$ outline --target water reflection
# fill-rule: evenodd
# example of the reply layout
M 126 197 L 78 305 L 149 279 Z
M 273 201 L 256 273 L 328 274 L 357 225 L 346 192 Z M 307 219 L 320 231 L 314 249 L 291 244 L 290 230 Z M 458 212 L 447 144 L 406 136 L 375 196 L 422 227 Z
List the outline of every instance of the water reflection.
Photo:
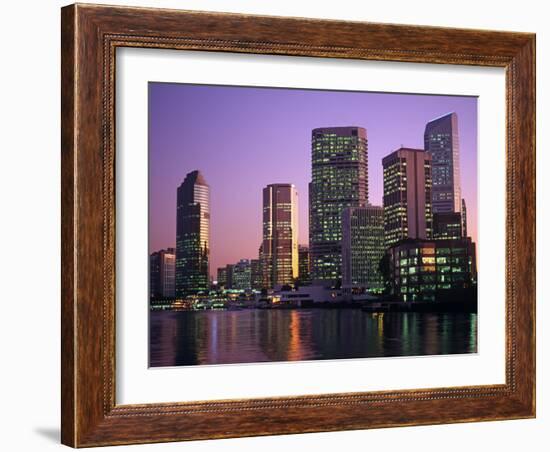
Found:
M 477 351 L 477 314 L 387 313 L 367 313 L 350 309 L 303 309 L 297 310 L 188 311 L 180 312 L 159 311 L 150 313 L 150 365 L 154 367 L 203 364 L 218 364 L 329 359 L 473 353 Z

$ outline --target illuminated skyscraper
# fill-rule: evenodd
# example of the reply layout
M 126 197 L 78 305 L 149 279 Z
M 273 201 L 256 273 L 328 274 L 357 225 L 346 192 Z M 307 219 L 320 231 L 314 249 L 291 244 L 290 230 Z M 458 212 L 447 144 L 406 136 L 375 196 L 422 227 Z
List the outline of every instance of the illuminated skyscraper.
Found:
M 263 189 L 263 232 L 262 255 L 263 286 L 270 289 L 276 285 L 293 284 L 298 275 L 298 193 L 293 184 L 271 184 Z
M 459 151 L 458 124 L 457 114 L 453 112 L 437 118 L 427 123 L 424 136 L 425 150 L 432 158 L 432 208 L 434 213 L 445 212 L 461 212 L 461 197 Z
M 368 202 L 368 177 L 367 134 L 365 129 L 360 127 L 331 127 L 314 129 L 312 133 L 312 180 L 309 186 L 309 216 L 311 273 L 312 281 L 323 284 L 332 284 L 341 279 L 341 269 L 342 213 L 345 208 L 363 206 Z
M 177 189 L 177 214 L 176 237 L 176 296 L 179 297 L 207 290 L 209 286 L 210 210 L 210 192 L 209 187 L 201 173 L 197 170 L 187 174 L 184 181 Z
M 365 207 L 350 207 L 345 209 L 343 213 L 342 266 L 342 286 L 348 288 L 357 287 L 366 288 L 372 291 L 380 291 L 383 287 L 383 278 L 379 271 L 379 263 L 384 254 L 384 230 L 383 207 L 369 205 Z
M 384 192 L 383 198 L 384 208 L 384 228 L 385 246 L 388 247 L 401 240 L 409 238 L 418 239 L 428 239 L 432 237 L 431 183 L 431 158 L 429 154 L 420 149 L 400 148 L 382 159 L 383 168 Z

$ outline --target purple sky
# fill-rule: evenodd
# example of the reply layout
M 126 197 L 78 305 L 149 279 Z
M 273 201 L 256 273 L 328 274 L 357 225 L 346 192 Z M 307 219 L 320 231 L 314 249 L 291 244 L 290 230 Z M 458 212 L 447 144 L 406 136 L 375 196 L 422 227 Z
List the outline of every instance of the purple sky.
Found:
M 243 258 L 256 258 L 261 240 L 262 188 L 271 183 L 292 183 L 296 185 L 299 197 L 299 243 L 308 244 L 308 184 L 311 178 L 310 144 L 312 128 L 334 126 L 362 126 L 368 130 L 369 196 L 371 204 L 382 205 L 383 184 L 381 158 L 402 146 L 422 149 L 425 124 L 433 118 L 452 111 L 458 114 L 462 195 L 467 202 L 469 235 L 477 242 L 477 98 L 469 97 L 260 88 L 156 83 L 149 83 L 149 252 L 175 245 L 176 207 L 176 190 L 188 172 L 199 168 L 209 184 L 211 192 L 211 275 L 219 267 Z

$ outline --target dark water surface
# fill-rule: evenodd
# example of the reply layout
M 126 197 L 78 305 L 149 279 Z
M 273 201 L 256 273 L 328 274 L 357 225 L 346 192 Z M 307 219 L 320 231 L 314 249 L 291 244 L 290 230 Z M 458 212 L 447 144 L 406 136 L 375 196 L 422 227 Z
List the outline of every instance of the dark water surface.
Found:
M 475 353 L 477 349 L 477 314 L 461 313 L 365 313 L 357 309 L 318 309 L 279 309 L 230 311 L 222 310 L 194 311 L 156 311 L 150 313 L 150 363 L 151 367 L 168 366 L 240 363 L 355 358 Z

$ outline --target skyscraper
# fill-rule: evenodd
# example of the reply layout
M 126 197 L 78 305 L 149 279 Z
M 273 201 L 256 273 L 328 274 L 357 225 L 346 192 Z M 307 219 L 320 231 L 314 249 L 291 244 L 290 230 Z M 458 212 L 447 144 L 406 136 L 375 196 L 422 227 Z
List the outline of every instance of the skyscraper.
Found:
M 331 284 L 341 279 L 341 267 L 342 213 L 345 208 L 363 206 L 368 202 L 368 147 L 366 130 L 361 127 L 342 127 L 319 128 L 312 131 L 312 180 L 309 186 L 310 219 L 309 230 L 311 269 L 312 280 L 318 283 Z
M 276 285 L 292 284 L 298 275 L 298 192 L 293 184 L 271 184 L 263 189 L 263 232 L 262 255 L 263 286 L 270 289 Z
M 155 252 L 150 255 L 150 260 L 149 269 L 150 279 L 149 290 L 151 298 L 170 298 L 175 296 L 175 248 L 169 248 Z
M 176 296 L 180 297 L 206 290 L 209 286 L 209 256 L 210 240 L 209 236 L 210 222 L 210 189 L 203 176 L 199 171 L 194 171 L 187 174 L 184 180 L 177 190 L 176 256 Z
M 461 212 L 461 198 L 459 152 L 458 125 L 457 115 L 453 112 L 437 118 L 427 123 L 424 136 L 425 150 L 432 158 L 432 208 L 434 213 L 445 212 Z
M 358 287 L 365 288 L 376 291 L 383 289 L 383 278 L 379 271 L 379 264 L 385 250 L 384 243 L 384 230 L 383 207 L 369 205 L 364 207 L 351 207 L 344 209 L 342 224 L 342 261 L 342 286 L 347 288 Z
M 431 183 L 431 158 L 429 154 L 420 149 L 400 148 L 382 159 L 383 168 L 384 190 L 383 200 L 384 208 L 384 214 L 385 246 L 387 247 L 403 239 L 410 238 L 428 239 L 432 236 Z

